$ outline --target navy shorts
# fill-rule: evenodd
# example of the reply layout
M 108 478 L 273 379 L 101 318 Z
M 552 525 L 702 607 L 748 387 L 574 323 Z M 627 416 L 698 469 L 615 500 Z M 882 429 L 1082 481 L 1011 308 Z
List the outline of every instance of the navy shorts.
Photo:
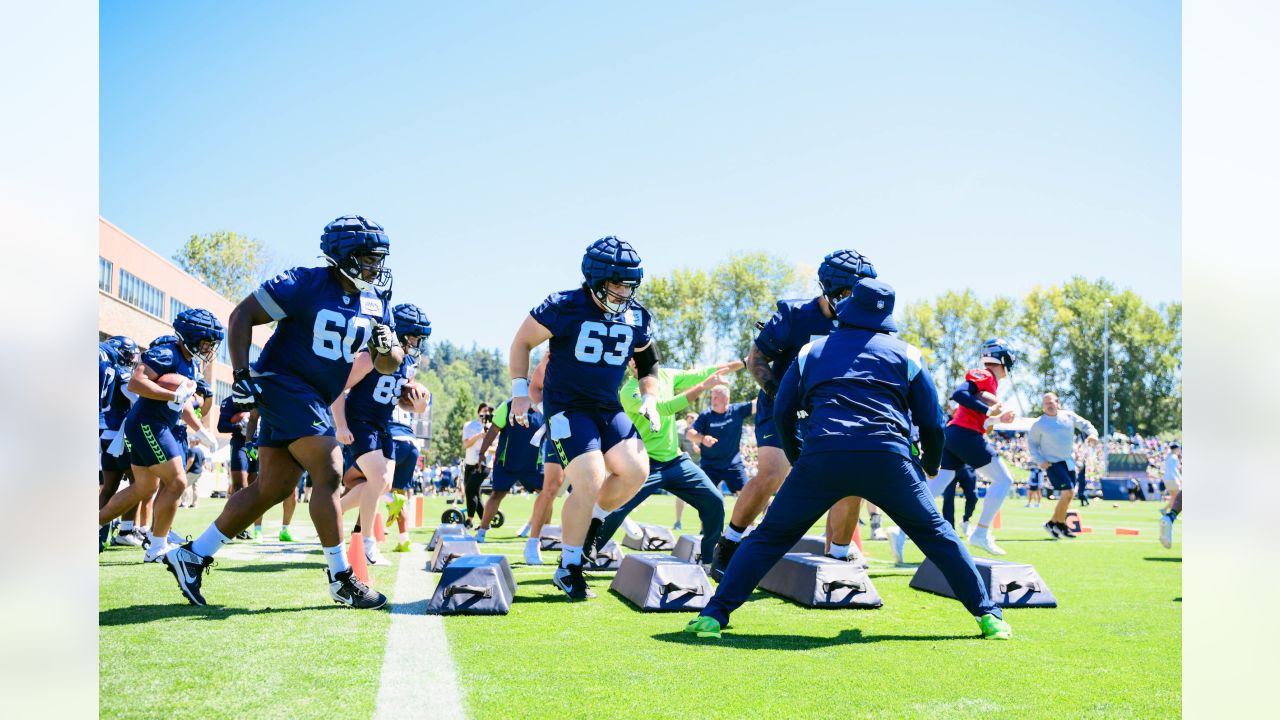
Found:
M 113 443 L 112 439 L 100 439 L 100 470 L 108 472 L 123 472 L 129 470 L 131 465 L 128 451 L 119 456 L 112 455 L 108 451 L 108 447 Z
M 509 492 L 517 482 L 530 492 L 536 492 L 541 490 L 543 485 L 543 476 L 540 468 L 524 473 L 517 472 L 509 470 L 500 464 L 496 464 L 493 470 L 492 477 L 492 490 L 496 492 Z
M 1048 478 L 1054 489 L 1060 491 L 1070 490 L 1075 488 L 1077 481 L 1076 475 L 1069 469 L 1065 460 L 1050 464 L 1047 473 Z
M 543 441 L 542 445 L 543 465 L 551 464 L 558 466 L 562 466 L 560 459 L 548 435 Z
M 945 444 L 940 469 L 957 470 L 966 465 L 978 470 L 998 458 L 997 452 L 981 433 L 954 425 L 948 425 L 945 430 Z
M 394 450 L 390 433 L 385 426 L 380 427 L 373 423 L 358 421 L 350 424 L 349 429 L 354 438 L 353 442 L 348 446 L 356 459 L 370 452 L 381 450 L 387 460 L 394 459 Z
M 738 463 L 722 468 L 708 466 L 704 463 L 701 467 L 703 471 L 717 488 L 722 481 L 732 493 L 739 493 L 748 481 L 748 475 L 744 464 Z
M 249 472 L 249 457 L 246 445 L 243 441 L 237 441 L 233 439 L 230 445 L 229 456 L 229 470 L 232 472 Z
M 172 425 L 145 422 L 132 418 L 126 422 L 123 431 L 125 435 L 126 455 L 132 465 L 147 467 L 165 463 L 174 458 L 180 458 L 185 465 L 185 454 L 183 445 L 177 438 Z
M 393 489 L 405 490 L 409 488 L 412 481 L 420 453 L 415 443 L 411 441 L 393 441 L 394 451 L 395 470 L 393 480 Z
M 548 416 L 548 436 L 561 465 L 567 466 L 574 458 L 589 452 L 605 453 L 626 439 L 640 437 L 631 420 L 621 409 L 615 410 L 569 410 Z
M 773 399 L 762 391 L 757 396 L 755 420 L 755 435 L 758 447 L 772 447 L 781 449 L 782 447 L 778 438 L 778 433 L 773 420 Z
M 289 375 L 275 374 L 254 377 L 254 384 L 258 390 L 258 408 L 260 421 L 259 446 L 277 448 L 286 447 L 298 438 L 320 436 L 334 437 L 335 433 L 334 423 L 328 405 L 314 388 L 300 379 Z

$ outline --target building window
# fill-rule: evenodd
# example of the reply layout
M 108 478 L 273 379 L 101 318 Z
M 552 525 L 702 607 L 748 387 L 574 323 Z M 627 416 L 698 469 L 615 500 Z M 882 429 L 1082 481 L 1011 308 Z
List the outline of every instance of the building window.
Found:
M 108 293 L 112 293 L 113 269 L 113 263 L 110 261 L 100 256 L 99 261 L 99 289 Z
M 120 299 L 139 308 L 144 311 L 159 318 L 163 318 L 164 293 L 157 288 L 144 281 L 121 268 L 120 272 L 119 293 Z
M 190 306 L 170 296 L 169 304 L 170 310 L 170 320 L 171 322 L 183 311 L 191 309 Z
M 232 389 L 232 385 L 224 381 L 215 381 L 215 398 L 216 404 L 221 404 L 225 399 L 231 395 Z

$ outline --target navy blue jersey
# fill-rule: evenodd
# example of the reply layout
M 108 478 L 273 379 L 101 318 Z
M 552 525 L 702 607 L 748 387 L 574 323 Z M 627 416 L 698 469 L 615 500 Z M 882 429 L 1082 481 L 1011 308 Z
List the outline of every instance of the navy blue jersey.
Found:
M 231 418 L 242 412 L 233 405 L 232 397 L 228 395 L 219 406 L 219 417 L 217 425 L 217 432 L 231 434 L 231 443 L 241 445 L 245 442 L 249 417 L 249 412 L 243 412 L 243 418 L 238 422 L 232 422 Z
M 146 366 L 159 376 L 175 373 L 193 380 L 199 375 L 199 367 L 196 358 L 187 359 L 182 353 L 177 343 L 168 343 L 154 346 L 142 354 L 140 362 Z M 145 422 L 167 425 L 175 425 L 180 423 L 180 413 L 172 409 L 166 401 L 139 397 L 130 414 Z
M 701 464 L 716 467 L 725 467 L 741 462 L 740 448 L 743 422 L 751 415 L 751 402 L 743 402 L 729 405 L 725 413 L 718 413 L 711 409 L 700 414 L 693 423 L 693 429 L 700 434 L 713 436 L 719 442 L 709 447 L 704 445 L 700 447 Z
M 100 343 L 99 356 L 99 431 L 108 429 L 108 424 L 106 416 L 110 403 L 112 393 L 117 383 L 117 367 L 107 349 L 107 343 Z
M 781 300 L 777 302 L 778 310 L 759 332 L 754 342 L 761 353 L 770 360 L 774 380 L 780 382 L 804 345 L 829 334 L 837 327 L 838 321 L 823 314 L 819 298 L 805 300 Z
M 397 372 L 388 375 L 372 370 L 353 386 L 348 393 L 345 408 L 346 422 L 369 422 L 381 427 L 387 426 L 392 417 L 392 412 L 398 402 L 403 386 L 413 378 L 417 369 L 418 360 L 407 354 Z
M 331 404 L 343 392 L 355 355 L 367 345 L 374 323 L 392 324 L 388 292 L 384 298 L 373 292 L 346 292 L 329 267 L 297 267 L 283 272 L 262 284 L 253 295 L 277 324 L 253 368 L 258 374 L 282 374 L 298 378 L 317 391 L 325 403 Z
M 397 406 L 393 411 L 390 422 L 388 424 L 388 429 L 393 439 L 402 438 L 413 439 L 416 437 L 412 427 L 414 419 L 414 413 Z
M 941 453 L 941 430 L 945 423 L 935 388 L 918 349 L 891 335 L 846 326 L 805 346 L 779 387 L 774 414 L 785 448 L 797 423 L 797 414 L 801 409 L 807 412 L 803 441 L 804 454 L 845 450 L 867 450 L 890 451 L 912 458 L 911 424 L 918 425 L 926 439 L 922 463 L 927 471 L 936 472 Z
M 108 404 L 105 415 L 106 426 L 108 433 L 112 433 L 122 427 L 125 418 L 137 396 L 126 389 L 133 369 L 126 365 L 117 365 L 115 374 L 116 380 L 110 393 Z
M 580 288 L 575 290 L 553 293 L 529 314 L 552 333 L 549 348 L 550 359 L 544 382 L 544 405 L 548 414 L 569 410 L 621 410 L 618 394 L 629 360 L 635 350 L 644 348 L 651 343 L 651 316 L 647 310 L 632 300 L 621 313 L 611 314 L 600 308 L 586 291 Z
M 206 460 L 206 452 L 202 446 L 195 446 L 190 449 L 190 456 L 191 464 L 188 470 L 191 474 L 201 474 Z
M 541 470 L 541 442 L 535 445 L 530 443 L 533 437 L 544 424 L 545 420 L 543 413 L 534 406 L 529 407 L 527 418 L 527 428 L 510 420 L 510 399 L 495 412 L 493 422 L 500 430 L 494 462 L 513 472 L 522 473 Z

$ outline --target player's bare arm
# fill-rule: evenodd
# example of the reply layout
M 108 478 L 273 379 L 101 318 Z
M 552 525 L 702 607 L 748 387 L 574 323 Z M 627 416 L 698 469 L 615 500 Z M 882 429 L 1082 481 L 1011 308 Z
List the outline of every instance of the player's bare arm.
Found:
M 179 391 L 166 389 L 157 383 L 159 375 L 144 363 L 139 363 L 134 369 L 127 386 L 129 391 L 142 397 L 165 402 L 172 402 L 177 400 L 179 396 Z
M 776 393 L 777 385 L 770 367 L 770 361 L 753 341 L 745 361 L 746 367 L 759 387 L 771 396 Z
M 499 429 L 496 424 L 491 424 L 488 429 L 484 434 L 481 444 L 480 455 L 485 455 L 488 451 L 492 443 L 499 433 Z
M 512 380 L 512 395 L 511 420 L 527 427 L 527 414 L 531 403 L 529 395 L 529 365 L 530 353 L 534 347 L 550 339 L 552 335 L 550 331 L 531 316 L 526 316 L 512 342 L 509 355 L 509 369 Z

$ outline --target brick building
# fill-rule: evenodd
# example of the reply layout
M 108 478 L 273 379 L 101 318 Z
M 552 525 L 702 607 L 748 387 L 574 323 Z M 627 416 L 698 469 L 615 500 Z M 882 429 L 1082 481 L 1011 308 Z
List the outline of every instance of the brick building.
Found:
M 99 340 L 120 334 L 132 337 L 143 349 L 156 337 L 172 333 L 171 323 L 174 316 L 188 308 L 203 308 L 211 311 L 226 325 L 234 303 L 209 288 L 168 260 L 104 219 L 99 218 Z M 217 424 L 217 404 L 231 392 L 232 374 L 226 342 L 221 345 L 209 379 L 215 390 L 216 400 L 214 410 L 206 420 L 212 428 Z M 269 325 L 254 328 L 254 342 L 249 353 L 254 360 L 271 333 Z

